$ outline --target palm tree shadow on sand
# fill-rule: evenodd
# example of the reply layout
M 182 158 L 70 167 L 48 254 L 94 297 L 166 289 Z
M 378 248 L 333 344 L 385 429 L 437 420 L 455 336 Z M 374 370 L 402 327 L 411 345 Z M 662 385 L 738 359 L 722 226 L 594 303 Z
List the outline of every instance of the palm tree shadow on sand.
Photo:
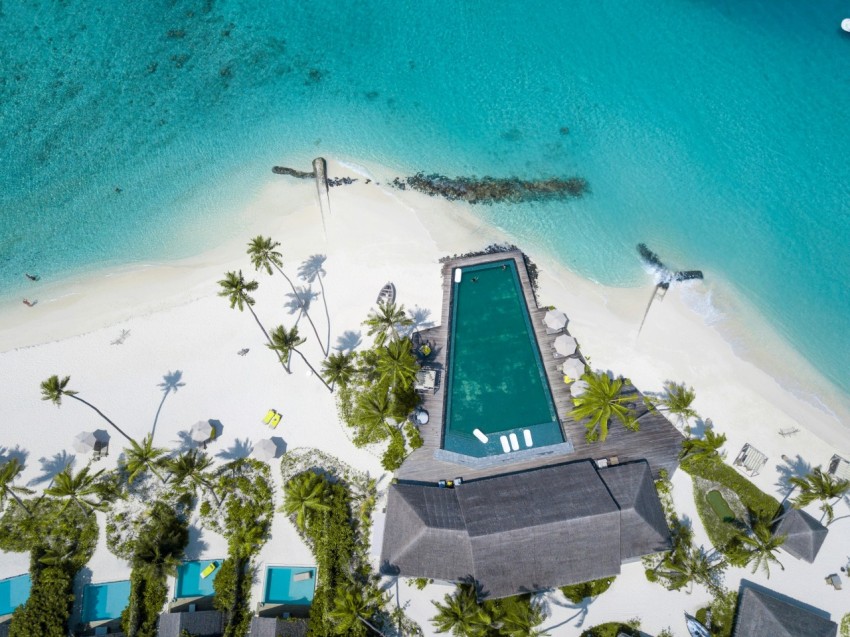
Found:
M 306 260 L 302 262 L 298 269 L 298 276 L 303 280 L 311 284 L 318 281 L 325 311 L 327 332 L 326 335 L 326 341 L 323 347 L 323 351 L 327 356 L 329 349 L 330 335 L 331 331 L 330 320 L 323 280 L 326 273 L 323 266 L 327 258 L 326 255 L 320 254 L 310 255 Z
M 182 380 L 183 372 L 179 370 L 174 371 L 169 371 L 163 378 L 162 382 L 158 384 L 163 394 L 161 401 L 156 412 L 151 433 L 151 438 L 153 439 L 157 425 L 161 410 L 168 395 L 173 392 L 177 392 L 180 388 L 186 386 Z
M 778 473 L 778 477 L 775 485 L 783 493 L 786 500 L 796 488 L 789 481 L 793 477 L 803 477 L 812 472 L 812 465 L 803 459 L 801 455 L 797 454 L 793 459 L 787 456 L 782 456 L 782 462 L 776 465 L 776 469 Z
M 359 331 L 348 330 L 338 337 L 334 349 L 344 353 L 350 352 L 357 348 L 362 343 L 362 333 Z
M 297 325 L 303 315 L 310 312 L 312 304 L 319 296 L 319 292 L 314 292 L 311 286 L 296 286 L 296 292 L 289 292 L 285 293 L 287 300 L 284 304 L 284 307 L 290 315 L 298 313 L 296 324 Z
M 233 460 L 242 459 L 248 457 L 253 448 L 253 445 L 248 438 L 241 440 L 237 438 L 229 448 L 222 450 L 215 454 L 215 456 L 224 460 Z
M 29 451 L 20 447 L 21 446 L 16 444 L 14 448 L 0 447 L 0 464 L 8 462 L 16 459 L 23 469 L 26 465 L 26 461 L 29 455 Z
M 195 560 L 200 559 L 203 554 L 208 550 L 209 546 L 207 542 L 203 538 L 204 530 L 198 527 L 193 524 L 188 527 L 188 531 L 189 537 L 187 545 L 184 552 L 186 560 Z
M 41 466 L 41 473 L 28 482 L 28 487 L 51 482 L 55 476 L 65 470 L 66 467 L 73 467 L 77 457 L 73 454 L 69 454 L 66 449 L 49 457 L 43 457 L 39 459 Z
M 409 336 L 418 331 L 428 329 L 435 326 L 434 321 L 430 320 L 431 310 L 423 307 L 415 306 L 407 311 L 409 318 L 413 321 L 411 325 L 400 328 L 399 333 L 403 336 Z

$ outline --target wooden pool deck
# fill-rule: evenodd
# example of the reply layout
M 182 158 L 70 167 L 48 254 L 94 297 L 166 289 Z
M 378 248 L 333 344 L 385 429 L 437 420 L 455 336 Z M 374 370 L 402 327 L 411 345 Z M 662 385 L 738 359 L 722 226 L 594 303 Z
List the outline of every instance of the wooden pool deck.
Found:
M 439 370 L 436 391 L 422 394 L 422 407 L 429 412 L 429 422 L 419 427 L 425 444 L 410 454 L 395 475 L 399 480 L 425 482 L 461 477 L 467 480 L 587 458 L 595 460 L 616 458 L 620 463 L 643 459 L 647 460 L 655 476 L 662 467 L 672 474 L 678 465 L 678 456 L 684 436 L 660 413 L 648 413 L 640 398 L 633 406 L 640 419 L 640 432 L 630 432 L 617 423 L 612 422 L 606 442 L 588 443 L 585 439 L 585 426 L 568 415 L 573 407 L 569 386 L 564 383 L 561 368 L 565 358 L 554 358 L 554 339 L 564 332 L 549 334 L 543 321 L 547 308 L 538 306 L 522 253 L 517 251 L 446 260 L 442 268 L 443 281 L 441 318 L 438 326 L 419 332 L 419 340 L 430 343 L 434 351 L 424 366 Z M 574 448 L 573 452 L 552 454 L 511 462 L 510 454 L 504 454 L 504 464 L 479 469 L 436 459 L 433 454 L 441 447 L 445 410 L 444 397 L 449 318 L 451 307 L 452 275 L 454 268 L 512 258 L 516 264 L 537 343 L 540 350 L 553 400 L 563 433 Z M 628 394 L 637 391 L 629 387 Z

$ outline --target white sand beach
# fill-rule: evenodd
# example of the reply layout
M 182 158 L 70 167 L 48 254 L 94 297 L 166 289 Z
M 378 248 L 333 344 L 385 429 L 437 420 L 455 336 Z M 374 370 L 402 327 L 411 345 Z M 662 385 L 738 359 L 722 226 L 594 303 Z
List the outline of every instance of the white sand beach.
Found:
M 322 223 L 314 183 L 273 176 L 254 202 L 234 214 L 233 238 L 203 254 L 179 261 L 39 283 L 32 296 L 39 301 L 32 309 L 15 302 L 0 310 L 0 411 L 4 416 L 0 455 L 23 457 L 26 467 L 20 483 L 43 489 L 68 453 L 80 468 L 88 459 L 71 448 L 74 436 L 83 430 L 108 429 L 91 410 L 67 398 L 60 409 L 40 400 L 39 383 L 52 374 L 71 375 L 71 386 L 136 438 L 153 432 L 155 444 L 177 450 L 186 442 L 179 435 L 200 419 L 218 419 L 224 428 L 207 452 L 224 460 L 245 455 L 258 440 L 275 435 L 287 449 L 317 447 L 376 477 L 384 474 L 377 456 L 353 446 L 338 418 L 333 398 L 301 362 L 293 359 L 293 374 L 287 375 L 269 351 L 250 313 L 230 310 L 216 283 L 227 270 L 241 269 L 260 282 L 255 309 L 265 326 L 291 325 L 295 317 L 284 308 L 289 288 L 280 277 L 254 272 L 244 251 L 248 240 L 259 233 L 281 241 L 285 271 L 294 276 L 300 263 L 312 254 L 326 254 L 324 286 L 330 315 L 331 345 L 348 332 L 368 339 L 361 325 L 384 282 L 394 281 L 401 304 L 430 311 L 431 321 L 439 318 L 441 298 L 440 258 L 512 239 L 476 219 L 465 206 L 369 183 L 349 166 L 329 161 L 329 175 L 359 177 L 355 184 L 330 190 L 331 214 Z M 754 362 L 740 358 L 721 332 L 691 307 L 705 284 L 694 282 L 672 287 L 663 302 L 655 303 L 639 338 L 636 332 L 651 288 L 609 289 L 575 275 L 529 245 L 520 245 L 540 267 L 539 302 L 565 310 L 570 319 L 569 328 L 594 366 L 627 376 L 644 392 L 659 392 L 666 380 L 682 381 L 696 388 L 696 410 L 729 438 L 726 447 L 729 462 L 747 442 L 769 457 L 755 484 L 781 500 L 786 492 L 781 480 L 784 454 L 797 466 L 826 466 L 834 452 L 850 458 L 850 428 L 835 415 L 788 390 Z M 705 590 L 674 594 L 646 581 L 640 563 L 627 565 L 611 590 L 583 609 L 566 602 L 559 594 L 547 595 L 551 615 L 544 625 L 554 635 L 576 635 L 595 623 L 641 617 L 643 631 L 654 633 L 670 625 L 675 635 L 686 635 L 681 612 L 693 612 L 709 598 Z M 831 613 L 835 622 L 850 609 L 850 581 L 842 592 L 825 586 L 824 577 L 848 563 L 849 518 L 834 523 L 817 560 L 812 566 L 783 553 L 784 572 L 774 568 L 770 579 L 738 569 L 727 570 L 726 586 L 734 589 L 742 576 Z M 259 557 L 263 564 L 311 564 L 313 557 L 283 514 L 276 514 L 271 538 Z M 428 634 L 433 634 L 431 602 L 451 589 L 437 583 L 419 591 L 400 580 L 397 599 Z M 130 566 L 108 553 L 103 535 L 104 519 L 100 513 L 101 543 L 89 566 L 92 582 L 127 578 Z M 673 478 L 676 509 L 694 523 L 697 544 L 709 544 L 693 503 L 690 477 L 680 470 Z M 226 541 L 212 532 L 193 528 L 189 556 L 211 559 L 226 555 Z M 777 344 L 777 355 L 800 372 L 801 383 L 816 386 L 816 372 L 794 352 Z M 28 556 L 0 553 L 0 579 L 28 569 Z M 303 320 L 304 354 L 317 366 L 322 352 Z M 111 430 L 110 454 L 94 466 L 114 468 L 124 441 Z M 270 407 L 284 414 L 280 426 L 273 432 L 260 421 Z M 162 384 L 165 376 L 179 371 L 182 385 L 164 395 Z M 321 333 L 326 327 L 321 298 L 314 300 L 312 313 Z M 278 461 L 271 462 L 278 506 L 282 499 Z M 836 506 L 836 516 L 850 514 L 846 501 Z M 261 597 L 263 576 L 254 586 L 254 602 Z M 778 431 L 797 429 L 785 438 Z M 114 343 L 125 330 L 123 343 Z

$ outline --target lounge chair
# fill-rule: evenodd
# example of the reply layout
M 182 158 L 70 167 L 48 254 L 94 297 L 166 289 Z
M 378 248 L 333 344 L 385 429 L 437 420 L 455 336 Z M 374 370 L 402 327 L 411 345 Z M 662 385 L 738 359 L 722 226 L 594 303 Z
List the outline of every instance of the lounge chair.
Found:
M 201 578 L 206 578 L 212 574 L 219 566 L 218 562 L 213 561 L 202 570 L 200 574 Z
M 511 451 L 507 436 L 501 434 L 500 438 L 500 442 L 504 453 L 509 453 Z
M 438 376 L 437 370 L 428 368 L 421 368 L 416 374 L 414 385 L 414 389 L 418 391 L 427 391 L 432 392 L 436 391 L 436 387 Z
M 294 582 L 304 581 L 312 579 L 313 575 L 312 571 L 303 571 L 305 572 L 300 572 L 293 575 L 292 580 Z
M 516 433 L 512 432 L 509 435 L 510 445 L 512 450 L 515 451 L 519 450 L 519 444 L 518 439 Z
M 480 429 L 476 428 L 472 432 L 475 437 L 481 442 L 485 444 L 488 443 L 489 439 L 488 438 Z
M 836 590 L 842 590 L 842 580 L 838 574 L 832 574 L 826 577 L 826 584 L 832 586 Z
M 280 413 L 275 413 L 271 420 L 269 424 L 272 429 L 276 428 L 280 422 L 282 417 Z
M 529 429 L 524 429 L 523 432 L 523 436 L 525 445 L 529 448 L 533 446 L 533 442 L 532 435 Z
M 269 424 L 271 420 L 272 420 L 276 413 L 276 411 L 272 409 L 270 409 L 266 414 L 263 419 L 262 422 L 265 424 Z

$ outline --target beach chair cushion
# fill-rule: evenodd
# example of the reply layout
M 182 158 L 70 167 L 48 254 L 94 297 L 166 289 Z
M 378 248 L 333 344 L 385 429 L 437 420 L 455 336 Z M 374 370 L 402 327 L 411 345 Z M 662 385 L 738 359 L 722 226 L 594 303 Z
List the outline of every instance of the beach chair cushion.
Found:
M 280 422 L 282 416 L 278 413 L 275 413 L 275 414 L 269 423 L 272 428 L 276 428 Z
M 201 571 L 201 578 L 206 578 L 212 574 L 219 566 L 218 562 L 214 562 L 211 563 Z
M 263 419 L 263 423 L 268 424 L 269 424 L 271 420 L 272 420 L 276 413 L 276 411 L 272 409 L 268 410 L 268 411 Z

